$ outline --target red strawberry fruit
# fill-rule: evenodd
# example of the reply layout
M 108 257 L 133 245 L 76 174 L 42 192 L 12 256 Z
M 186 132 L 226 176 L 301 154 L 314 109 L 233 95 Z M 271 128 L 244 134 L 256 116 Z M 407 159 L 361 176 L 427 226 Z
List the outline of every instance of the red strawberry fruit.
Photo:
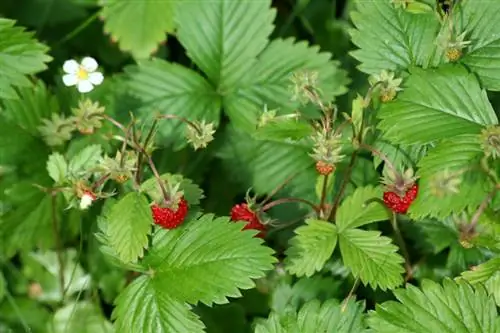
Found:
M 162 207 L 155 203 L 151 208 L 152 214 L 155 224 L 159 225 L 166 229 L 173 229 L 183 223 L 188 211 L 187 201 L 182 197 L 179 201 L 178 206 L 176 210 L 168 207 Z
M 318 173 L 324 176 L 326 176 L 330 174 L 335 170 L 335 166 L 331 164 L 327 163 L 323 161 L 318 161 L 315 166 Z
M 256 213 L 251 210 L 246 203 L 241 203 L 243 204 L 238 204 L 233 207 L 231 211 L 231 221 L 246 221 L 248 222 L 243 229 L 245 230 L 250 229 L 260 230 L 260 233 L 255 236 L 262 238 L 266 237 L 265 236 L 266 226 L 262 224 L 258 217 Z
M 416 199 L 418 192 L 418 185 L 415 183 L 407 190 L 404 196 L 400 196 L 396 193 L 392 191 L 388 191 L 384 192 L 383 197 L 384 202 L 388 208 L 397 213 L 406 214 L 412 202 Z

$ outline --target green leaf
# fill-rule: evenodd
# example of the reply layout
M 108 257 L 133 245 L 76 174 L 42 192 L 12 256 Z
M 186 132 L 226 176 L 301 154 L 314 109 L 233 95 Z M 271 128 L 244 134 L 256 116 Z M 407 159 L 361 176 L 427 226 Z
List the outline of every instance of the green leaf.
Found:
M 382 137 L 378 137 L 372 146 L 379 151 L 385 154 L 390 161 L 397 167 L 406 168 L 411 167 L 415 169 L 417 164 L 422 157 L 425 156 L 430 146 L 424 145 L 394 145 L 389 142 Z M 373 156 L 373 162 L 376 169 L 379 165 L 383 163 L 383 161 L 379 156 Z
M 450 65 L 436 70 L 424 70 L 415 68 L 404 84 L 404 91 L 400 93 L 394 102 L 384 104 L 379 113 L 380 122 L 378 127 L 384 133 L 384 137 L 397 144 L 424 144 L 462 134 L 478 134 L 485 125 L 497 124 L 498 120 L 484 90 L 480 87 L 474 74 L 469 73 L 463 68 L 457 65 Z
M 216 0 L 207 2 L 191 1 L 180 2 L 177 14 L 178 28 L 177 35 L 179 40 L 186 50 L 188 55 L 200 69 L 204 71 L 220 92 L 224 92 L 241 82 L 241 78 L 251 71 L 257 55 L 261 53 L 268 43 L 268 38 L 274 27 L 272 23 L 276 15 L 276 10 L 270 10 L 271 1 Z M 203 22 L 203 29 L 200 29 L 200 22 Z
M 75 178 L 79 178 L 82 175 L 90 172 L 92 168 L 96 167 L 101 159 L 102 149 L 100 145 L 95 144 L 86 147 L 72 157 L 69 163 L 69 167 L 68 171 L 71 176 Z
M 402 273 L 405 271 L 401 264 L 405 261 L 397 252 L 398 248 L 391 243 L 391 239 L 381 235 L 380 231 L 371 231 L 356 229 L 347 229 L 338 234 L 339 240 L 339 244 L 344 264 L 348 267 L 356 278 L 359 277 L 362 283 L 366 285 L 369 284 L 374 288 L 379 287 L 383 290 L 395 288 L 403 283 Z
M 167 173 L 162 175 L 159 177 L 172 187 L 179 186 L 179 190 L 183 191 L 183 195 L 190 205 L 197 205 L 201 202 L 199 201 L 204 198 L 203 192 L 198 185 L 193 183 L 191 179 L 185 178 L 179 174 L 173 174 Z M 162 198 L 163 194 L 161 193 L 161 189 L 155 177 L 151 177 L 151 178 L 141 184 L 141 191 L 147 193 L 148 195 L 156 200 Z
M 382 70 L 401 71 L 416 64 L 425 68 L 439 65 L 443 59 L 443 51 L 438 49 L 435 41 L 437 33 L 440 28 L 440 24 L 434 12 L 415 15 L 394 6 L 390 1 L 380 0 L 367 1 L 357 0 L 356 11 L 352 13 L 351 17 L 356 29 L 351 31 L 352 42 L 360 49 L 351 52 L 352 56 L 362 63 L 357 67 L 362 71 L 369 74 L 379 74 Z
M 312 134 L 313 130 L 312 126 L 306 122 L 302 122 L 295 120 L 272 120 L 263 126 L 258 127 L 253 134 L 257 139 L 261 140 L 265 140 L 283 142 L 287 140 L 299 140 L 304 138 Z
M 115 327 L 117 332 L 124 333 L 177 333 L 181 332 L 198 333 L 204 333 L 204 325 L 194 313 L 190 311 L 189 305 L 172 297 L 169 290 L 172 286 L 146 276 L 141 276 L 131 283 L 118 297 L 115 301 L 116 306 L 111 317 L 115 320 Z
M 486 262 L 472 268 L 472 270 L 466 271 L 461 274 L 461 277 L 466 280 L 473 285 L 483 284 L 490 294 L 494 296 L 497 306 L 500 304 L 500 258 L 496 257 L 498 258 L 493 258 Z
M 347 90 L 346 86 L 349 82 L 345 71 L 339 68 L 339 62 L 331 60 L 332 54 L 321 51 L 318 46 L 309 46 L 305 41 L 295 42 L 293 38 L 273 40 L 262 53 L 259 57 L 257 63 L 240 83 L 240 88 L 224 98 L 224 109 L 235 125 L 241 128 L 253 129 L 260 115 L 265 104 L 267 104 L 272 108 L 279 108 L 281 113 L 291 113 L 299 107 L 298 102 L 292 100 L 292 94 L 290 88 L 290 76 L 293 72 L 304 70 L 318 73 L 318 87 L 324 100 L 330 101 L 339 95 L 344 94 Z
M 194 71 L 185 67 L 158 59 L 140 62 L 138 66 L 127 67 L 126 71 L 129 78 L 128 85 L 132 93 L 144 103 L 139 110 L 144 118 L 151 118 L 159 114 L 172 114 L 192 120 L 204 120 L 218 124 L 220 115 L 221 101 L 212 86 L 200 75 Z M 174 142 L 182 142 L 183 146 L 187 143 L 181 131 L 186 125 L 175 119 L 169 119 L 160 121 L 159 135 Z M 163 140 L 164 145 L 170 143 Z
M 410 207 L 409 212 L 410 216 L 415 219 L 423 218 L 429 216 L 442 219 L 447 217 L 454 213 L 462 212 L 470 208 L 474 209 L 479 206 L 488 191 L 487 180 L 483 174 L 476 171 L 469 172 L 464 176 L 459 188 L 460 193 L 452 193 L 439 198 L 434 195 L 431 190 L 431 184 L 436 175 L 447 168 L 451 173 L 458 172 L 478 162 L 482 152 L 478 138 L 474 135 L 463 135 L 444 140 L 433 149 L 419 162 L 417 174 L 419 177 L 419 193 L 416 199 Z
M 107 217 L 108 224 L 106 230 L 108 239 L 112 247 L 117 253 L 120 259 L 125 262 L 135 262 L 144 255 L 144 251 L 148 246 L 148 238 L 153 222 L 151 213 L 147 199 L 142 195 L 135 192 L 131 192 L 125 196 L 112 206 Z
M 7 285 L 4 277 L 2 273 L 0 271 L 0 303 L 1 303 L 5 295 L 6 291 L 6 285 Z
M 67 304 L 64 307 L 57 310 L 51 323 L 49 326 L 49 333 L 64 333 L 68 332 L 77 333 L 113 333 L 114 331 L 112 324 L 105 319 L 96 305 L 87 301 L 80 301 Z
M 33 37 L 33 33 L 27 33 L 23 27 L 14 27 L 15 21 L 8 19 L 0 18 L 0 39 L 2 43 L 0 46 L 0 99 L 17 99 L 18 97 L 13 87 L 27 87 L 31 83 L 25 75 L 30 75 L 42 71 L 47 68 L 45 63 L 51 61 L 51 57 L 47 55 L 48 47 L 36 41 Z
M 337 300 L 331 299 L 322 304 L 317 300 L 313 300 L 308 302 L 302 307 L 298 313 L 293 312 L 280 316 L 273 312 L 267 320 L 258 324 L 255 328 L 255 333 L 310 333 L 314 332 L 331 333 L 360 333 L 365 332 L 365 326 L 363 322 L 363 312 L 364 306 L 358 303 L 351 301 L 345 304 L 345 308 Z
M 21 128 L 16 124 L 9 121 L 1 116 L 0 121 L 0 164 L 15 164 L 19 162 L 27 155 L 32 153 L 33 144 L 35 144 L 35 138 Z
M 68 165 L 64 157 L 64 156 L 56 152 L 50 155 L 47 164 L 47 168 L 49 175 L 54 181 L 57 184 L 62 183 L 65 179 L 68 172 Z
M 273 252 L 270 248 L 262 246 L 262 240 L 254 237 L 258 232 L 254 230 L 241 231 L 244 224 L 231 222 L 225 217 L 213 218 L 213 215 L 203 215 L 199 219 L 186 222 L 182 227 L 167 231 L 163 229 L 157 231 L 154 236 L 153 245 L 143 264 L 155 270 L 154 280 L 168 287 L 169 294 L 178 299 L 193 304 L 199 301 L 207 305 L 228 303 L 226 297 L 241 297 L 240 289 L 252 289 L 255 285 L 252 280 L 265 276 L 267 270 L 271 270 L 276 259 L 272 256 Z
M 335 225 L 329 222 L 312 219 L 307 219 L 305 225 L 297 228 L 295 231 L 296 236 L 290 241 L 291 245 L 287 252 L 286 269 L 292 274 L 299 276 L 305 276 L 310 277 L 316 272 L 321 270 L 334 251 L 337 241 L 337 229 Z
M 477 2 L 465 1 L 460 4 L 456 22 L 458 31 L 462 32 L 467 31 L 466 40 L 473 41 L 466 50 L 464 57 L 461 60 L 468 68 L 479 76 L 481 82 L 486 89 L 496 91 L 500 90 L 500 55 L 497 48 L 500 47 L 500 26 L 488 23 L 493 19 L 497 17 L 500 12 L 500 3 L 496 2 Z
M 372 202 L 365 206 L 366 202 L 372 199 L 382 198 L 382 190 L 380 187 L 366 186 L 367 187 L 357 188 L 353 194 L 345 199 L 340 206 L 336 214 L 336 224 L 339 233 L 346 229 L 356 228 L 376 221 L 387 220 L 389 217 L 387 210 L 384 206 L 377 202 Z
M 478 332 L 485 333 L 498 333 L 498 316 L 496 307 L 492 298 L 487 295 L 483 287 L 473 288 L 465 282 L 456 283 L 446 278 L 442 286 L 429 280 L 423 280 L 421 289 L 411 285 L 407 285 L 406 289 L 400 289 L 394 292 L 399 302 L 389 301 L 376 306 L 376 311 L 371 311 L 368 322 L 374 333 L 416 333 L 427 332 L 460 333 Z
M 159 43 L 166 39 L 166 33 L 173 33 L 175 27 L 174 18 L 175 1 L 169 0 L 164 0 L 160 1 L 154 0 L 130 1 L 111 0 L 103 2 L 101 16 L 104 20 L 104 31 L 112 36 L 118 43 L 121 50 L 128 51 L 136 58 L 145 58 L 149 57 L 151 53 L 155 51 Z

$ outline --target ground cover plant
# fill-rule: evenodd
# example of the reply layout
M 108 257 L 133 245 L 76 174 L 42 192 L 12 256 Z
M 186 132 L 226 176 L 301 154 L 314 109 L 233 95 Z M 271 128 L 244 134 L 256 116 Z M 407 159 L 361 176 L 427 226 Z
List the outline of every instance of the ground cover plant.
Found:
M 481 0 L 225 0 L 134 0 L 3 0 L 0 7 L 0 332 L 241 333 L 351 333 L 500 332 L 500 128 L 497 121 L 500 108 L 500 2 Z

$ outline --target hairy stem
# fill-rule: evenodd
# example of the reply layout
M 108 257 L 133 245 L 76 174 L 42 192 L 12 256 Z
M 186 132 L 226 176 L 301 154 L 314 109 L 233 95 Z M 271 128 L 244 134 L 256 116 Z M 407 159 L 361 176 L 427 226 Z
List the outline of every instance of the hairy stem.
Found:
M 393 228 L 396 238 L 397 241 L 402 253 L 405 260 L 405 264 L 406 276 L 405 281 L 409 281 L 412 277 L 413 271 L 410 259 L 409 253 L 407 249 L 406 244 L 402 235 L 399 228 L 396 213 L 392 212 L 391 217 L 391 224 Z
M 313 208 L 316 213 L 319 214 L 320 209 L 318 206 L 311 202 L 307 200 L 300 198 L 295 198 L 289 197 L 291 198 L 281 198 L 271 202 L 267 204 L 262 207 L 262 211 L 266 211 L 271 208 L 284 203 L 290 203 L 294 202 L 303 203 L 308 205 Z
M 296 172 L 288 177 L 279 185 L 269 193 L 266 197 L 261 203 L 263 205 L 264 205 L 271 200 L 274 195 L 275 195 L 287 185 L 293 178 L 299 174 L 299 172 Z
M 497 184 L 493 190 L 489 193 L 481 203 L 479 207 L 473 216 L 469 225 L 467 229 L 467 233 L 471 232 L 476 228 L 480 218 L 484 211 L 487 207 L 490 201 L 492 200 L 496 193 L 500 188 L 500 184 Z
M 347 305 L 349 301 L 353 296 L 355 291 L 358 287 L 360 283 L 360 277 L 356 278 L 355 282 L 353 285 L 353 286 L 349 292 L 348 296 L 346 298 L 342 303 L 342 311 L 345 311 Z
M 63 244 L 60 235 L 57 216 L 57 193 L 51 193 L 51 209 L 52 227 L 53 235 L 55 240 L 57 260 L 59 265 L 58 274 L 60 288 L 61 296 L 64 297 L 65 286 L 64 275 Z
M 331 221 L 335 216 L 341 200 L 348 184 L 354 167 L 358 152 L 356 149 L 351 156 L 351 159 L 347 169 L 341 183 L 340 189 L 336 197 L 331 211 L 327 220 Z
M 320 201 L 319 210 L 321 214 L 325 214 L 323 212 L 325 208 L 325 203 L 327 195 L 327 191 L 328 185 L 329 175 L 325 175 L 324 177 L 323 175 L 323 183 L 322 188 Z

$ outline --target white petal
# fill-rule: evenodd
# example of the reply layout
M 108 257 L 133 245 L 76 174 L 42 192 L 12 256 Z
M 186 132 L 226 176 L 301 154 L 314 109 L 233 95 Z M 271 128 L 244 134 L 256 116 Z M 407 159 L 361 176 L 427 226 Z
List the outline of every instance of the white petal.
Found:
M 89 72 L 93 72 L 97 69 L 98 65 L 97 61 L 94 59 L 90 57 L 86 57 L 82 59 L 81 64 L 83 68 Z
M 73 86 L 77 84 L 78 82 L 78 78 L 76 74 L 67 74 L 63 76 L 62 79 L 65 86 Z
M 84 194 L 81 199 L 80 204 L 80 209 L 84 210 L 88 208 L 92 203 L 94 199 L 93 197 L 87 194 Z
M 63 67 L 64 72 L 69 73 L 67 74 L 72 74 L 76 73 L 79 69 L 79 64 L 74 60 L 69 60 L 64 62 Z
M 90 73 L 88 79 L 92 84 L 96 85 L 100 85 L 103 81 L 104 78 L 102 73 L 98 72 L 92 72 L 94 73 Z
M 87 93 L 93 90 L 93 86 L 91 82 L 88 80 L 82 80 L 78 82 L 77 88 L 80 93 Z

